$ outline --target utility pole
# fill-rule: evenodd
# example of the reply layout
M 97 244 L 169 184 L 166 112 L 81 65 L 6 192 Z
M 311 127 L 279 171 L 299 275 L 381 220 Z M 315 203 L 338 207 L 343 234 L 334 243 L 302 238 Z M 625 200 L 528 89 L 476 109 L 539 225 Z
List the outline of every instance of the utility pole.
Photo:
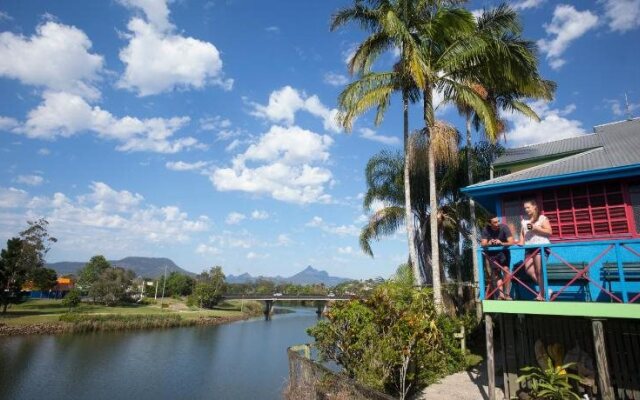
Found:
M 164 298 L 165 292 L 166 282 L 167 276 L 166 278 L 167 272 L 167 266 L 165 265 L 164 275 L 163 284 L 162 297 L 161 308 L 163 307 L 164 303 Z
M 155 291 L 154 300 L 157 301 L 158 288 L 159 280 L 156 280 L 155 285 L 154 283 L 155 287 Z

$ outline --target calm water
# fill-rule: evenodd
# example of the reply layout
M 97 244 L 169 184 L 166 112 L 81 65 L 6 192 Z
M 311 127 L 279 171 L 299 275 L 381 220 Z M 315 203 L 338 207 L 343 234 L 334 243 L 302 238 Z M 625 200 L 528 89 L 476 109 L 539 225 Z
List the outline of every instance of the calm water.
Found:
M 99 399 L 280 399 L 282 389 L 288 375 L 286 348 L 291 345 L 310 342 L 305 330 L 316 323 L 317 318 L 313 309 L 296 309 L 296 313 L 276 315 L 269 321 L 258 319 L 211 327 L 200 327 L 119 333 L 101 333 L 81 335 L 41 336 L 0 338 L 0 399 L 45 399 L 50 400 Z

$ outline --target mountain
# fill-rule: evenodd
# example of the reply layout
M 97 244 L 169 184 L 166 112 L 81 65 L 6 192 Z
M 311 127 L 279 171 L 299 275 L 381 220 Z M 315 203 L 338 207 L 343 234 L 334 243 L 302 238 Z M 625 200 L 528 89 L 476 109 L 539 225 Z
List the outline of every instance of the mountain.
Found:
M 139 276 L 151 278 L 154 278 L 163 274 L 165 265 L 167 268 L 167 274 L 174 271 L 189 275 L 194 275 L 194 274 L 179 267 L 171 260 L 167 258 L 135 257 L 126 257 L 120 260 L 110 260 L 111 265 L 132 270 Z M 60 262 L 47 264 L 47 267 L 55 270 L 60 275 L 77 274 L 78 270 L 84 266 L 87 262 L 68 262 Z
M 335 286 L 343 282 L 352 280 L 351 279 L 331 276 L 325 271 L 316 269 L 310 266 L 307 267 L 307 268 L 289 277 L 283 277 L 279 276 L 273 277 L 260 276 L 254 277 L 247 273 L 235 276 L 233 275 L 229 275 L 225 278 L 227 283 L 249 283 L 254 282 L 259 279 L 269 280 L 275 283 L 289 283 L 301 285 L 317 284 L 321 283 L 327 286 Z

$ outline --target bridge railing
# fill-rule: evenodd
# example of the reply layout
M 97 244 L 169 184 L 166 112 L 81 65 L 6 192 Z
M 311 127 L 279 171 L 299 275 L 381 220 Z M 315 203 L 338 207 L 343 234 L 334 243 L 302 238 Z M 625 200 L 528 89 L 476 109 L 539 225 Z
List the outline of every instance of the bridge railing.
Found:
M 479 268 L 480 300 L 496 299 L 504 297 L 516 300 L 532 300 L 539 296 L 545 301 L 572 301 L 595 302 L 640 303 L 640 238 L 626 240 L 605 240 L 578 242 L 566 242 L 541 245 L 524 245 L 480 247 L 478 251 Z M 536 257 L 540 259 L 540 276 L 543 289 L 530 275 L 535 266 L 533 262 Z

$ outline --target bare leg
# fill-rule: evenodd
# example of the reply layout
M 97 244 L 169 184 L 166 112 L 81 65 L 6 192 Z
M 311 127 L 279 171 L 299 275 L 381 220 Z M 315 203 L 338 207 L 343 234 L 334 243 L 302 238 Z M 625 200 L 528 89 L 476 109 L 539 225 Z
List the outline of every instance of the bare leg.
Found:
M 537 280 L 539 287 L 539 296 L 542 300 L 546 297 L 545 296 L 544 277 L 543 276 L 541 266 L 541 255 L 537 254 L 534 259 L 536 275 L 537 275 Z

